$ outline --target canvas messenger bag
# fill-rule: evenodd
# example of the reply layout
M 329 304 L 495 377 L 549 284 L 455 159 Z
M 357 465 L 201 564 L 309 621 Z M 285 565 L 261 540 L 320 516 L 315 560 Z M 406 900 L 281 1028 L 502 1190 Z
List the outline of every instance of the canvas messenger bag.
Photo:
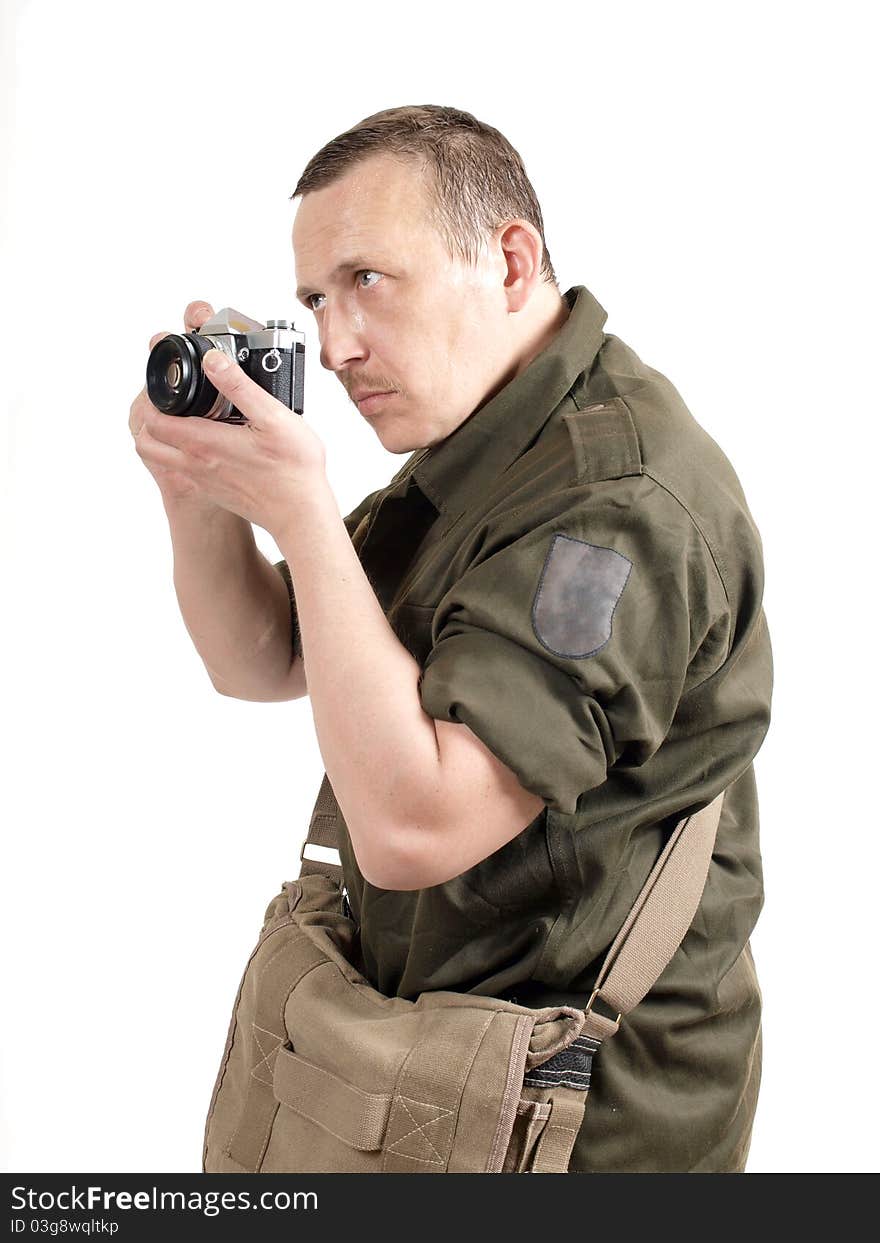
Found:
M 203 1157 L 204 1173 L 309 1172 L 565 1173 L 584 1114 L 593 1058 L 656 981 L 690 927 L 704 888 L 724 793 L 704 808 L 678 822 L 605 959 L 585 1011 L 567 1006 L 532 1009 L 501 999 L 451 991 L 425 992 L 414 1001 L 382 995 L 357 969 L 357 927 L 348 914 L 338 865 L 308 862 L 308 845 L 329 846 L 327 817 L 313 816 L 299 879 L 284 884 L 267 909 L 260 938 L 245 967 L 207 1117 Z

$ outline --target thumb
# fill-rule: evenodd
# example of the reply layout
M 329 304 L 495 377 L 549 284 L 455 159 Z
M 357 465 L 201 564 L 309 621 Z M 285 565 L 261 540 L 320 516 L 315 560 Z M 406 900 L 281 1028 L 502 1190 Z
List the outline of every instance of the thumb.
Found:
M 276 400 L 254 381 L 222 350 L 216 347 L 207 351 L 202 360 L 202 365 L 208 378 L 221 394 L 229 399 L 252 426 L 266 426 L 273 417 Z

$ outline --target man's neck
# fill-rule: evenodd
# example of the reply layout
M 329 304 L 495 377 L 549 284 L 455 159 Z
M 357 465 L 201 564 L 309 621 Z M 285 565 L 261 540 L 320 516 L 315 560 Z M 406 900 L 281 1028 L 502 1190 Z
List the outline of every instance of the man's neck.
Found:
M 520 355 L 511 379 L 522 373 L 535 357 L 544 350 L 566 322 L 570 313 L 568 304 L 555 285 L 547 284 L 535 295 L 539 302 L 529 324 L 524 327 Z
M 502 389 L 525 370 L 537 355 L 544 350 L 566 321 L 570 312 L 568 304 L 555 285 L 547 284 L 538 291 L 524 314 L 528 315 L 529 320 L 519 326 L 520 337 L 517 350 L 508 368 L 475 407 L 473 413 L 479 411 Z M 538 305 L 531 305 L 538 299 Z

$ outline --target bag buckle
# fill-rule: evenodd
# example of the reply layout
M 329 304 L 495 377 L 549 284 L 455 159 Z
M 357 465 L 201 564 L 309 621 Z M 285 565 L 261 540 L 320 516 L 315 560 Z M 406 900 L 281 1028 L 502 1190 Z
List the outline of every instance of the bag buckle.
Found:
M 307 840 L 303 843 L 300 853 L 300 862 L 312 862 L 341 867 L 341 858 L 338 849 L 321 845 Z
M 586 1007 L 584 1013 L 589 1014 L 593 1008 L 594 1001 L 600 994 L 601 989 L 597 987 L 593 990 Z M 614 1008 L 609 1006 L 602 997 L 602 1002 L 609 1012 L 604 1015 L 600 1009 L 595 1012 L 601 1017 L 611 1020 L 611 1012 Z M 619 1025 L 623 1012 L 619 1012 L 614 1020 L 615 1024 Z

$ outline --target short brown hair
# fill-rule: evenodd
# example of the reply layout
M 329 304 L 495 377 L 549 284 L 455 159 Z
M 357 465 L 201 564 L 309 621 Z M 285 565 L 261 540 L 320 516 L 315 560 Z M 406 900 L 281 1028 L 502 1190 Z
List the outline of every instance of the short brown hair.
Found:
M 476 119 L 471 113 L 435 104 L 389 108 L 367 117 L 326 144 L 309 160 L 290 199 L 326 186 L 369 155 L 382 153 L 400 157 L 420 159 L 431 177 L 433 208 L 432 219 L 450 255 L 474 266 L 483 240 L 499 225 L 510 219 L 525 219 L 537 228 L 544 246 L 541 269 L 544 281 L 558 284 L 545 241 L 541 209 L 518 152 L 498 130 Z

